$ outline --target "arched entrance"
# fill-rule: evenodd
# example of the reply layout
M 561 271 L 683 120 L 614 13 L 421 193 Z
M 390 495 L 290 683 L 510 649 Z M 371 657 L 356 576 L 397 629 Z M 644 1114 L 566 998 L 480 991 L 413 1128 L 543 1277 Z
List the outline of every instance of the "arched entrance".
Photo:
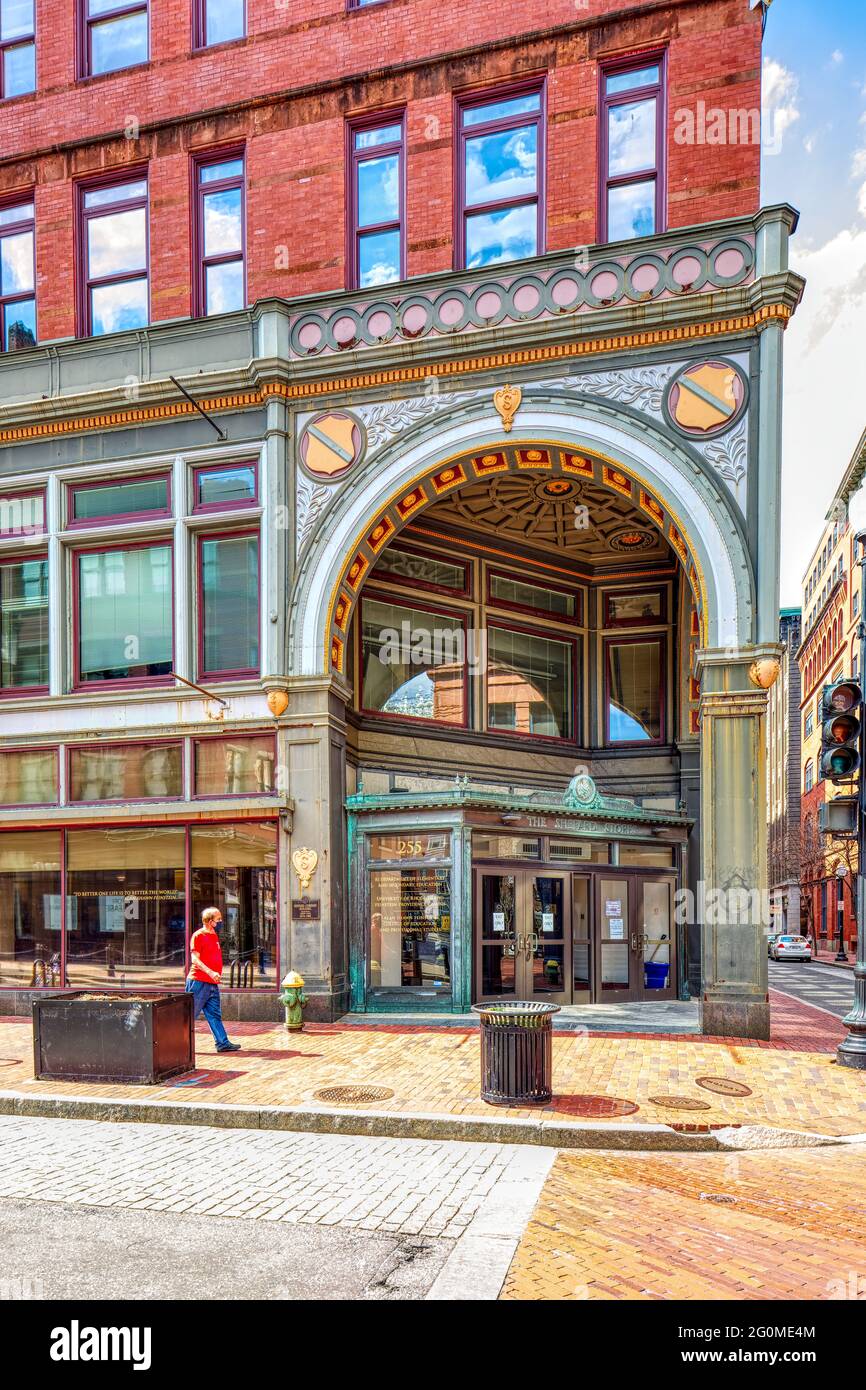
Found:
M 573 400 L 551 399 L 527 407 L 511 432 L 494 431 L 479 406 L 382 449 L 336 492 L 300 559 L 292 613 L 292 661 L 298 679 L 349 691 L 346 740 L 352 859 L 349 950 L 356 1007 L 396 1007 L 388 989 L 456 1007 L 506 991 L 508 944 L 516 943 L 509 989 L 573 1001 L 682 995 L 706 984 L 697 918 L 672 931 L 672 890 L 696 884 L 705 847 L 721 863 L 716 823 L 688 834 L 699 818 L 701 691 L 696 675 L 699 659 L 713 651 L 735 656 L 753 640 L 754 582 L 741 520 L 725 488 L 697 458 L 650 426 Z M 567 807 L 562 797 L 574 773 L 585 774 L 595 789 L 589 806 Z M 655 938 L 647 929 L 649 912 L 661 913 L 667 929 Z

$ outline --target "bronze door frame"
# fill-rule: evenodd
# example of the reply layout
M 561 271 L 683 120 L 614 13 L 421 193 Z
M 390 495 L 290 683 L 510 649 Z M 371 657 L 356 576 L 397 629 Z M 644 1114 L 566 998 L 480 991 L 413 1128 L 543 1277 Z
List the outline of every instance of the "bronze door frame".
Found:
M 550 868 L 537 864 L 486 863 L 475 866 L 473 899 L 474 971 L 473 996 L 476 1000 L 535 999 L 548 1002 L 570 1003 L 572 997 L 571 872 L 561 867 Z M 545 945 L 545 938 L 534 928 L 532 882 L 537 878 L 554 879 L 561 883 L 562 933 L 550 941 L 551 948 L 562 947 L 562 988 L 536 991 L 533 967 Z M 513 924 L 500 935 L 484 931 L 484 878 L 514 878 Z M 514 960 L 514 992 L 489 995 L 483 993 L 483 952 L 485 947 L 502 947 L 503 959 Z

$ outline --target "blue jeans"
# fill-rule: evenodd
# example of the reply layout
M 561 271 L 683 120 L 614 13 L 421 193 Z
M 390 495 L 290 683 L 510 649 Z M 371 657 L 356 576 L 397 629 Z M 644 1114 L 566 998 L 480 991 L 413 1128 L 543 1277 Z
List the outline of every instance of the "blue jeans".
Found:
M 187 979 L 185 988 L 185 992 L 193 994 L 194 1010 L 194 1018 L 198 1018 L 200 1014 L 203 1014 L 211 1030 L 218 1050 L 229 1042 L 222 1020 L 219 985 L 207 982 Z

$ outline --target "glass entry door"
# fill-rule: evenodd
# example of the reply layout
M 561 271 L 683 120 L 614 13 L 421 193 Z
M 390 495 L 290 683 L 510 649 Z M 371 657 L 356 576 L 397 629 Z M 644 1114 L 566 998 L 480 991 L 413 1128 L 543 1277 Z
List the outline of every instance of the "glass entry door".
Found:
M 570 903 L 567 875 L 517 871 L 508 873 L 480 872 L 477 878 L 476 918 L 478 942 L 476 993 L 480 999 L 538 999 L 553 1002 L 569 1002 L 571 997 Z
M 675 972 L 673 895 L 674 881 L 666 878 L 654 879 L 643 878 L 638 882 L 639 904 L 637 925 L 639 960 L 639 997 L 646 1000 L 675 998 Z
M 631 917 L 633 884 L 630 876 L 611 874 L 599 876 L 597 880 L 597 930 L 598 952 L 596 990 L 596 1001 L 602 1004 L 633 999 L 637 975 Z

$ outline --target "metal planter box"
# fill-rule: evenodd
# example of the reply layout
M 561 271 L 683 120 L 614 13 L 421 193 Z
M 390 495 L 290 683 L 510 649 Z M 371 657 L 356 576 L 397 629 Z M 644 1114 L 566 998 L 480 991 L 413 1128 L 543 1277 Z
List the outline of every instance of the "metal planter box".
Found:
M 155 1083 L 195 1068 L 193 1002 L 191 994 L 175 994 L 145 998 L 124 993 L 101 998 L 95 990 L 58 995 L 50 994 L 33 1001 L 34 1066 L 36 1078 L 141 1084 Z

